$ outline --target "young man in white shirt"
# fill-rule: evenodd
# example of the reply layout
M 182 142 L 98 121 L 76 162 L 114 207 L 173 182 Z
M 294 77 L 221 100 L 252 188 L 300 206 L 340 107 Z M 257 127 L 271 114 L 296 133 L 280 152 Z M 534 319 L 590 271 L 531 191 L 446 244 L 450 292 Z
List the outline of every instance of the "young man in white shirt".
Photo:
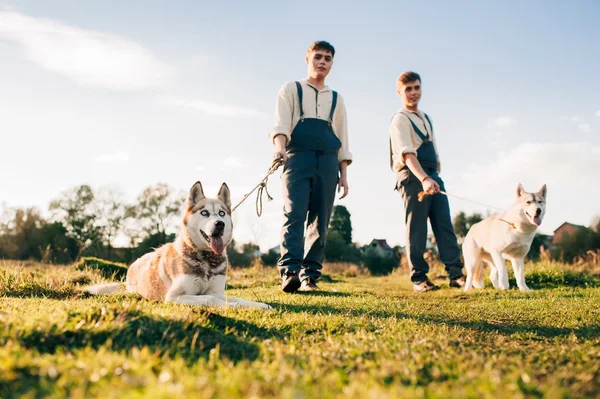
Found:
M 327 232 L 336 192 L 343 191 L 340 200 L 348 194 L 347 167 L 352 161 L 352 155 L 349 151 L 346 110 L 343 98 L 324 83 L 332 67 L 335 49 L 329 42 L 319 41 L 310 45 L 305 59 L 308 66 L 308 77 L 304 80 L 287 82 L 280 88 L 276 102 L 275 125 L 269 136 L 275 147 L 275 156 L 284 162 L 282 177 L 285 219 L 281 234 L 281 256 L 278 262 L 283 292 L 308 291 L 317 290 L 316 280 L 320 277 Z M 307 221 L 305 237 L 304 225 Z
M 449 205 L 447 197 L 438 191 L 445 191 L 444 183 L 440 176 L 440 163 L 434 131 L 430 118 L 418 108 L 421 95 L 421 78 L 417 73 L 409 71 L 401 74 L 397 80 L 397 91 L 403 102 L 404 107 L 393 116 L 390 126 L 390 162 L 392 170 L 396 173 L 396 189 L 401 192 L 404 201 L 405 219 L 407 231 L 407 254 L 411 272 L 411 279 L 414 291 L 425 292 L 440 289 L 428 279 L 429 265 L 424 258 L 427 236 L 427 221 L 429 218 L 438 247 L 441 262 L 444 264 L 450 280 L 450 287 L 464 287 L 465 278 L 462 273 L 463 264 L 460 258 L 460 251 L 452 224 Z M 422 190 L 427 194 L 421 203 L 418 199 L 418 195 Z

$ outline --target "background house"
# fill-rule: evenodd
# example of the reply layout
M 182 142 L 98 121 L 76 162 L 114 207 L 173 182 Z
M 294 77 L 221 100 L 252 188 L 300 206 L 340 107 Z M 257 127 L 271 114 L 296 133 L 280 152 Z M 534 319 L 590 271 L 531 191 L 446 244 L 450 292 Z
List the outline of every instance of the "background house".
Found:
M 385 239 L 373 239 L 369 244 L 361 248 L 361 250 L 363 253 L 369 248 L 374 248 L 377 252 L 379 256 L 383 257 L 392 256 L 394 253 L 395 249 L 389 245 Z M 400 248 L 400 253 L 404 253 L 404 248 Z
M 578 225 L 567 222 L 565 222 L 555 230 L 551 240 L 551 245 L 554 246 L 561 244 L 564 238 L 568 236 L 572 236 L 578 231 L 582 229 L 588 229 L 584 226 Z

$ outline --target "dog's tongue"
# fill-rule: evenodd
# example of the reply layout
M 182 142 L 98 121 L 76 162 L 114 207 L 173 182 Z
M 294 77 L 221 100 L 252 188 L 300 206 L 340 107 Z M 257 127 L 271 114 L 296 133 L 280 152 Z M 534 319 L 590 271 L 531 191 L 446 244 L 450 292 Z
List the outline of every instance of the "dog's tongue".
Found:
M 533 218 L 533 220 L 535 224 L 535 225 L 539 227 L 540 226 L 542 221 L 541 218 L 536 216 L 536 217 Z
M 224 245 L 222 237 L 217 237 L 211 236 L 210 239 L 210 246 L 214 253 L 219 255 L 222 254 L 222 253 L 224 249 Z

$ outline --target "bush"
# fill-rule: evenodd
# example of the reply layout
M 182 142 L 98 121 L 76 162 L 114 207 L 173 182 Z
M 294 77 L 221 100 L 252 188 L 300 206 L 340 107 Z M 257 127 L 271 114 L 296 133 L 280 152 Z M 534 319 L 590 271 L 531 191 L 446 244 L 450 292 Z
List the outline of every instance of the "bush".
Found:
M 269 266 L 274 266 L 276 265 L 278 261 L 280 256 L 277 252 L 272 249 L 270 249 L 267 254 L 262 254 L 261 259 L 264 265 Z
M 532 288 L 555 288 L 564 286 L 585 288 L 590 287 L 596 287 L 600 286 L 600 280 L 586 273 L 568 270 L 563 270 L 556 268 L 546 268 L 544 269 L 539 269 L 527 274 L 525 279 L 528 286 Z
M 126 277 L 128 268 L 125 264 L 113 262 L 98 258 L 92 257 L 82 257 L 75 265 L 76 270 L 96 270 L 101 274 L 103 278 L 113 280 L 119 280 L 123 281 Z
M 363 263 L 367 268 L 373 276 L 387 275 L 397 268 L 400 260 L 396 251 L 391 256 L 380 256 L 376 249 L 369 247 L 365 252 L 363 256 Z

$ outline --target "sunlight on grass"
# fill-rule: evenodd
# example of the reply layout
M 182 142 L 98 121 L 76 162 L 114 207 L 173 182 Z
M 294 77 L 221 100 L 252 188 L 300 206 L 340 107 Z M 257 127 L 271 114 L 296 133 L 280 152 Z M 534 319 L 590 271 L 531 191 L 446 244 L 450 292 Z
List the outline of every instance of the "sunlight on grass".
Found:
M 598 274 L 595 270 L 571 270 L 569 265 L 554 263 L 527 265 L 527 277 L 536 291 L 524 294 L 517 290 L 499 291 L 488 288 L 467 294 L 448 288 L 442 266 L 435 266 L 430 275 L 443 289 L 426 295 L 412 293 L 406 270 L 398 270 L 385 277 L 372 277 L 358 268 L 347 273 L 341 265 L 325 266 L 321 293 L 288 295 L 279 290 L 277 269 L 259 266 L 229 270 L 228 295 L 268 302 L 274 310 L 205 308 L 147 301 L 129 293 L 97 298 L 81 292 L 84 285 L 101 281 L 114 269 L 0 262 L 0 397 L 134 397 L 171 398 L 175 395 L 214 398 L 281 397 L 287 398 L 478 397 L 597 397 L 600 392 L 600 292 Z

